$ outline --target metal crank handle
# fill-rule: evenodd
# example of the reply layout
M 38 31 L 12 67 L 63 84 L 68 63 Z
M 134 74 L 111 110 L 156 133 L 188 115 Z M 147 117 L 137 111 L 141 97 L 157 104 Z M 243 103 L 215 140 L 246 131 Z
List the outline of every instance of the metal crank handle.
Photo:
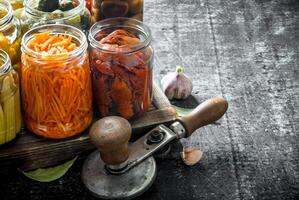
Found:
M 193 132 L 199 128 L 214 122 L 221 118 L 227 110 L 228 106 L 228 102 L 222 97 L 215 97 L 205 101 L 201 104 L 192 112 L 188 115 L 183 117 L 179 117 L 177 121 L 172 124 L 169 128 L 162 124 L 158 126 L 139 139 L 133 143 L 129 145 L 129 148 L 131 153 L 128 159 L 128 166 L 126 170 L 136 165 L 144 160 L 162 148 L 173 140 L 178 139 L 192 135 Z
M 193 112 L 186 116 L 178 118 L 177 122 L 174 122 L 169 128 L 162 124 L 158 126 L 136 141 L 132 144 L 128 144 L 131 133 L 131 127 L 128 121 L 120 117 L 113 116 L 103 118 L 94 123 L 89 131 L 90 141 L 99 149 L 88 157 L 84 164 L 82 171 L 82 180 L 86 187 L 90 191 L 96 196 L 102 198 L 118 198 L 131 197 L 139 195 L 153 183 L 156 175 L 156 164 L 151 155 L 162 148 L 173 140 L 189 136 L 197 129 L 213 122 L 221 118 L 228 108 L 228 103 L 223 97 L 215 97 L 200 104 Z
M 193 132 L 200 128 L 204 126 L 212 123 L 216 121 L 222 117 L 224 115 L 228 108 L 228 104 L 227 100 L 220 96 L 219 96 L 212 98 L 205 101 L 198 106 L 189 114 L 178 118 L 178 121 L 170 125 L 170 129 L 174 131 L 178 136 L 178 138 L 188 137 L 191 136 Z

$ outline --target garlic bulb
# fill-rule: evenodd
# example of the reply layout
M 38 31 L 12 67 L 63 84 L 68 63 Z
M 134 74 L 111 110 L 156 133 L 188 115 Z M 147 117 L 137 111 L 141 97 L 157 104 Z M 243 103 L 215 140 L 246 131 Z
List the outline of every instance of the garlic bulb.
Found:
M 161 81 L 162 89 L 163 91 L 170 100 L 174 98 L 175 99 L 185 99 L 189 96 L 191 95 L 192 90 L 193 86 L 191 81 L 187 75 L 183 73 L 183 68 L 178 66 L 175 72 L 171 72 L 167 74 L 163 77 Z
M 179 153 L 181 154 L 181 157 L 184 163 L 189 166 L 192 166 L 199 162 L 201 160 L 203 153 L 202 151 L 194 148 L 187 148 L 185 149 L 184 147 L 183 152 Z

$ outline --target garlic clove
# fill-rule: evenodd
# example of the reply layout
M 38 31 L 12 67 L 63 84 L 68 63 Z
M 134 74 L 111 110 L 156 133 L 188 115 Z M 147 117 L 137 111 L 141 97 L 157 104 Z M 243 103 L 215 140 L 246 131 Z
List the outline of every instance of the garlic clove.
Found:
M 192 83 L 190 79 L 187 75 L 183 73 L 183 68 L 181 67 L 177 67 L 175 72 L 171 72 L 167 74 L 163 77 L 161 81 L 162 89 L 163 91 L 170 100 L 175 98 L 176 99 L 185 99 L 190 96 L 192 91 L 193 87 Z
M 162 79 L 161 84 L 162 85 L 162 89 L 168 98 L 169 99 L 173 99 L 175 95 L 175 91 L 177 87 L 176 79 L 173 78 L 173 76 L 175 76 L 174 72 L 172 72 L 168 74 Z
M 190 83 L 186 81 L 181 79 L 178 79 L 178 86 L 179 84 L 178 88 L 175 98 L 178 99 L 186 99 L 190 94 L 189 90 L 190 91 L 193 90 L 188 88 L 193 87 L 188 84 Z M 183 74 L 182 76 L 184 76 Z
M 185 148 L 184 147 L 183 152 L 180 152 L 181 156 L 182 159 L 185 164 L 189 166 L 193 166 L 194 165 L 200 161 L 203 155 L 203 152 L 201 150 L 193 148 Z

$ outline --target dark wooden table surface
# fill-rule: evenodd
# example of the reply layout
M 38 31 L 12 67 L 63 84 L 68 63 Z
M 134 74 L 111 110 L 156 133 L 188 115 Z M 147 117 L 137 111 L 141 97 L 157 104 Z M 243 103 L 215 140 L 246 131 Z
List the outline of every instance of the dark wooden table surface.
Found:
M 299 0 L 279 0 L 275 1 L 265 0 L 155 0 L 145 0 L 145 22 L 151 27 L 154 40 L 153 45 L 156 54 L 155 59 L 155 75 L 157 80 L 169 71 L 173 71 L 176 65 L 182 65 L 194 81 L 194 96 L 199 102 L 215 95 L 223 95 L 228 99 L 230 107 L 226 115 L 218 123 L 201 129 L 192 137 L 182 141 L 184 145 L 198 147 L 204 151 L 203 159 L 195 167 L 188 167 L 184 165 L 178 156 L 170 156 L 166 159 L 158 161 L 158 174 L 157 179 L 151 189 L 138 199 L 184 200 L 195 199 L 218 199 L 241 200 L 245 199 L 270 200 L 289 200 L 299 198 L 299 60 Z M 49 183 L 39 183 L 28 179 L 12 169 L 10 173 L 5 176 L 0 177 L 0 199 L 93 199 L 83 187 L 79 177 L 84 158 L 79 159 L 67 174 L 59 180 Z

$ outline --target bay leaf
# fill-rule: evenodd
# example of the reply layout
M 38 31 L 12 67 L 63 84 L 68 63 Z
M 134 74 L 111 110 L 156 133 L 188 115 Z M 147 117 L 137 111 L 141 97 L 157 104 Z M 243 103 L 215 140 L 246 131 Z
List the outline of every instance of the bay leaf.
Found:
M 77 158 L 77 155 L 75 158 L 64 163 L 63 164 L 48 168 L 40 168 L 33 171 L 26 172 L 19 170 L 22 173 L 27 177 L 36 181 L 41 182 L 50 182 L 58 179 L 62 177 L 70 168 L 74 163 Z

